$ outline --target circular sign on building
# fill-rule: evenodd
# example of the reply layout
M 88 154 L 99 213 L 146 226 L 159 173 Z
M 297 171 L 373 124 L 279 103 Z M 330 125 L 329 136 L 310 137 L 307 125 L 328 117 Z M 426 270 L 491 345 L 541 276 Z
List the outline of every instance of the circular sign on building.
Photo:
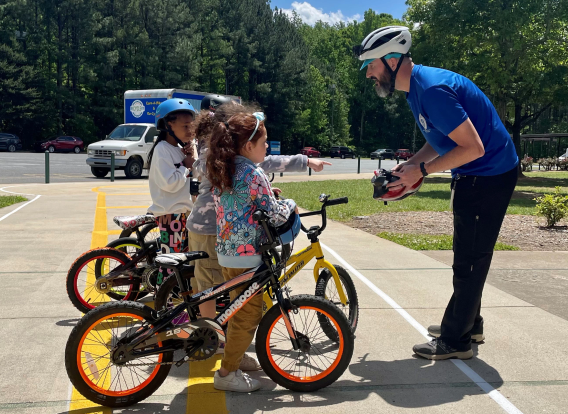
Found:
M 143 114 L 145 110 L 145 107 L 143 103 L 139 100 L 134 100 L 136 101 L 133 101 L 130 107 L 130 110 L 133 116 L 137 118 L 140 118 Z

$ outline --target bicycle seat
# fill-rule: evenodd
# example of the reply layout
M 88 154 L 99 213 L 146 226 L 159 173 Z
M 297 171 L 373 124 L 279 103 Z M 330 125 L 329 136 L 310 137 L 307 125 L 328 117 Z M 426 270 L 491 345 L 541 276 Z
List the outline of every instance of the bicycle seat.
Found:
M 144 224 L 155 223 L 156 217 L 150 214 L 145 215 L 131 216 L 115 216 L 113 219 L 114 223 L 118 225 L 121 228 L 125 230 L 130 228 L 134 228 Z
M 155 263 L 159 265 L 172 266 L 177 266 L 181 264 L 195 260 L 208 258 L 209 256 L 206 252 L 202 251 L 191 251 L 193 252 L 175 253 L 170 253 L 158 255 L 155 260 Z

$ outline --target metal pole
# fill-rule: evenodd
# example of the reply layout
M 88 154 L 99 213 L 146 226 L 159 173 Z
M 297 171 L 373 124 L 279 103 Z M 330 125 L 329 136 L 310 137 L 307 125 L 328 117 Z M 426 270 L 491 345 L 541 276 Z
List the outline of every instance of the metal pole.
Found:
M 310 166 L 309 171 L 309 176 L 313 175 L 312 174 L 312 170 Z
M 381 158 L 379 157 L 378 166 L 379 171 L 381 168 Z
M 281 171 L 280 176 L 281 177 L 283 177 L 283 173 Z
M 397 166 L 399 163 L 400 159 L 397 155 Z
M 50 183 L 50 175 L 49 156 L 49 151 L 46 150 L 45 153 L 45 182 L 46 184 Z
M 115 154 L 113 151 L 111 154 L 111 182 L 114 182 L 114 178 L 115 164 Z
M 360 174 L 360 162 L 361 160 L 359 155 L 358 158 L 358 164 L 357 173 Z

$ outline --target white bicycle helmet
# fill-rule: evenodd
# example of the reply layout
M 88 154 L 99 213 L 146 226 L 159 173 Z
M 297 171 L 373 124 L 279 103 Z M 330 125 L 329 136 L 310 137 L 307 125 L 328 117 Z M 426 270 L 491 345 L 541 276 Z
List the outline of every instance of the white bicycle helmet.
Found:
M 409 56 L 409 50 L 412 44 L 411 35 L 409 29 L 404 26 L 387 26 L 376 30 L 372 32 L 364 39 L 360 45 L 356 45 L 353 49 L 356 57 L 364 62 L 361 68 L 362 69 L 375 59 L 381 59 L 391 76 L 391 80 L 390 93 L 393 94 L 394 90 L 396 75 L 403 61 L 405 56 Z M 397 54 L 391 57 L 400 57 L 397 55 L 402 55 L 398 63 L 397 68 L 393 71 L 385 60 L 389 58 L 391 54 Z

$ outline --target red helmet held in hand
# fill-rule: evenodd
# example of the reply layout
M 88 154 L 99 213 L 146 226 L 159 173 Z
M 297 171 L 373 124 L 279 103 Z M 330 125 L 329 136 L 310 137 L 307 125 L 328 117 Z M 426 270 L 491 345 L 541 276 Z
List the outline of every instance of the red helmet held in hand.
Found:
M 383 169 L 374 171 L 375 176 L 371 180 L 374 187 L 373 199 L 386 202 L 391 201 L 398 201 L 416 193 L 421 188 L 424 178 L 422 177 L 415 183 L 411 186 L 396 186 L 387 188 L 387 184 L 395 182 L 400 179 L 389 171 Z

